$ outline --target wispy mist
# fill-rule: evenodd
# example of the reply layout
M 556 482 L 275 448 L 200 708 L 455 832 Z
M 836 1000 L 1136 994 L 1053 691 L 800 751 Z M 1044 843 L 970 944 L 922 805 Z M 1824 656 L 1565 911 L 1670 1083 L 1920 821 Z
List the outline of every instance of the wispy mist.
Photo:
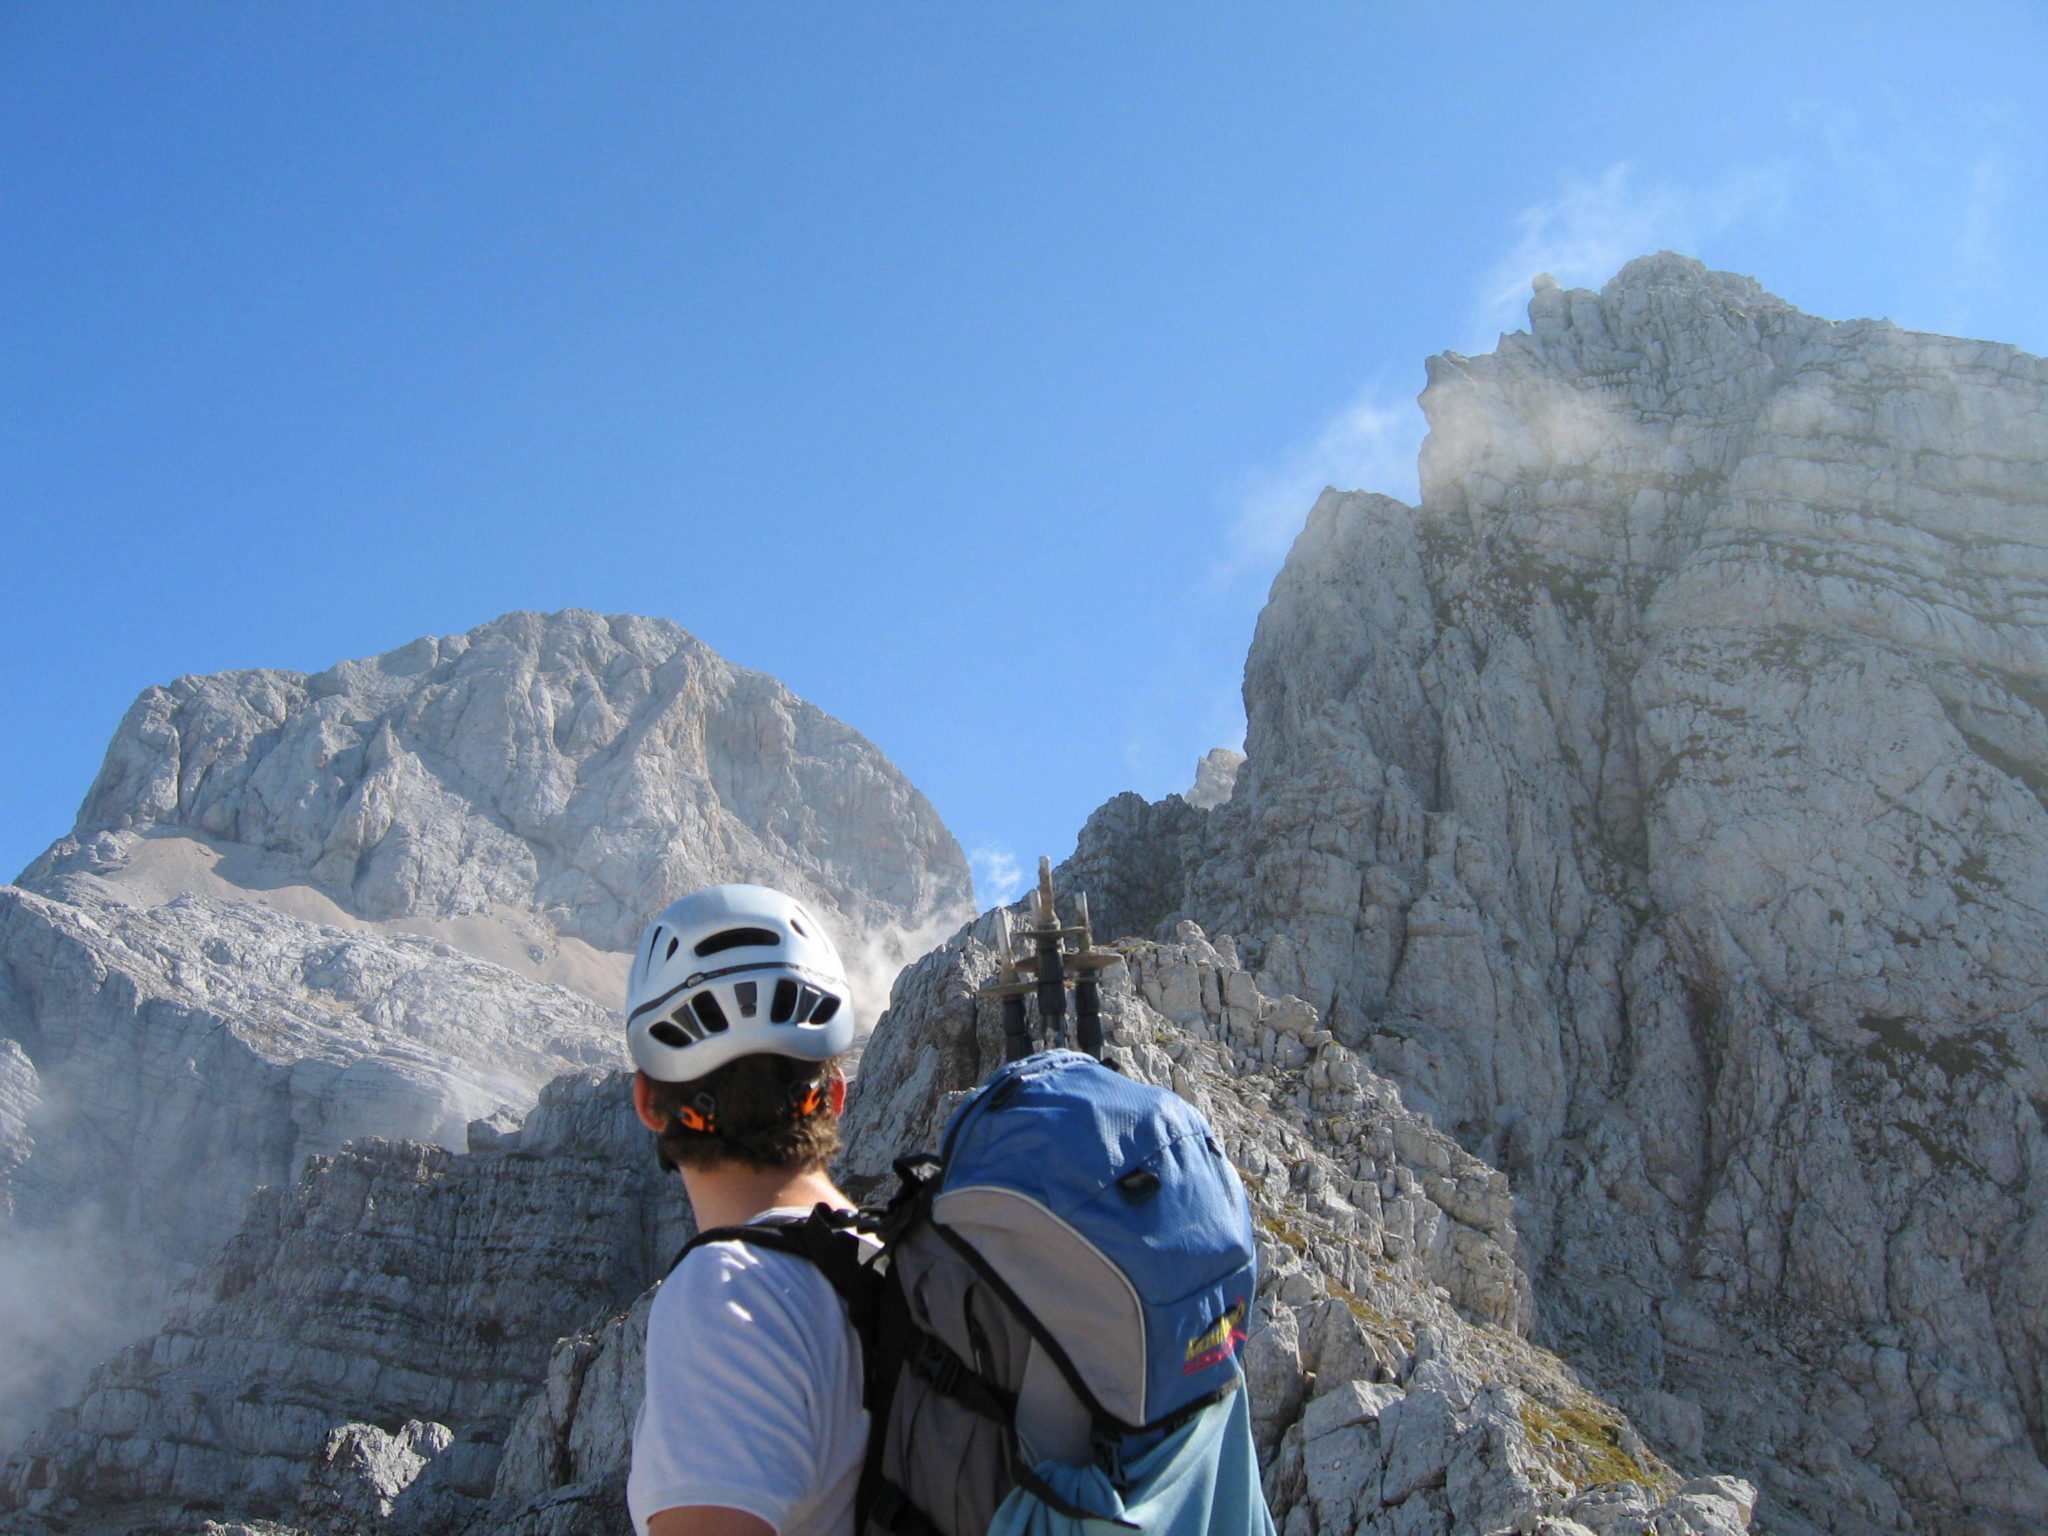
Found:
M 1417 496 L 1417 452 L 1425 427 L 1411 389 L 1405 391 L 1377 379 L 1274 464 L 1248 474 L 1237 495 L 1226 555 L 1217 572 L 1219 582 L 1254 572 L 1267 576 L 1281 562 L 1323 488 L 1375 491 L 1413 502 Z
M 61 1228 L 37 1231 L 9 1224 L 0 1237 L 0 1457 L 11 1451 L 48 1411 L 74 1398 L 91 1366 L 131 1339 L 147 1333 L 156 1323 L 155 1313 L 136 1310 L 117 1297 L 120 1265 L 137 1262 L 137 1256 L 105 1238 L 94 1211 L 79 1211 Z
M 1022 862 L 1014 850 L 993 842 L 982 844 L 969 852 L 968 856 L 975 886 L 977 905 L 983 910 L 1015 901 L 1023 892 L 1027 882 Z
M 1532 278 L 1546 272 L 1565 286 L 1598 287 L 1631 258 L 1667 247 L 1691 254 L 1702 240 L 1745 218 L 1776 211 L 1790 194 L 1793 173 L 1787 163 L 1741 168 L 1700 187 L 1642 181 L 1631 164 L 1622 161 L 1589 178 L 1567 177 L 1556 195 L 1523 209 L 1516 217 L 1514 241 L 1481 277 L 1473 307 L 1467 351 L 1490 351 L 1501 332 L 1522 328 Z

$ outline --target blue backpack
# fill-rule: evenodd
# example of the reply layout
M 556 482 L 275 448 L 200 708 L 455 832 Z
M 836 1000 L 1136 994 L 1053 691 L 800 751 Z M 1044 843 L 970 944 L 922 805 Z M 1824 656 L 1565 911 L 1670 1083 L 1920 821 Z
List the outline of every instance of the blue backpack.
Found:
M 1271 1536 L 1272 1522 L 1260 1495 L 1238 1358 L 1255 1292 L 1254 1244 L 1246 1195 L 1208 1125 L 1186 1102 L 1073 1051 L 1052 1050 L 1007 1063 L 956 1109 L 937 1155 L 898 1159 L 899 1189 L 887 1207 L 858 1214 L 830 1211 L 702 1233 L 690 1244 L 729 1239 L 800 1255 L 817 1265 L 845 1301 L 862 1342 L 870 1438 L 856 1509 L 856 1536 L 1063 1536 L 1088 1520 L 1171 1532 L 1171 1536 Z

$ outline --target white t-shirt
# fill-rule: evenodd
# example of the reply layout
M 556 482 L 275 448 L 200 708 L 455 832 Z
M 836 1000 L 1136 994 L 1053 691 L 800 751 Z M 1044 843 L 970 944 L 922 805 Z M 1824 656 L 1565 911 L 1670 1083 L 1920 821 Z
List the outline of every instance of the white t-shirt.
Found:
M 723 1241 L 693 1250 L 662 1284 L 651 1306 L 647 1332 L 644 1397 L 635 1425 L 627 1497 L 636 1531 L 645 1536 L 650 1516 L 667 1508 L 708 1505 L 743 1510 L 767 1522 L 782 1536 L 852 1536 L 854 1502 L 867 1440 L 859 1342 L 837 1294 L 814 1265 L 799 1257 Z M 804 1215 L 807 1210 L 775 1210 L 763 1216 Z

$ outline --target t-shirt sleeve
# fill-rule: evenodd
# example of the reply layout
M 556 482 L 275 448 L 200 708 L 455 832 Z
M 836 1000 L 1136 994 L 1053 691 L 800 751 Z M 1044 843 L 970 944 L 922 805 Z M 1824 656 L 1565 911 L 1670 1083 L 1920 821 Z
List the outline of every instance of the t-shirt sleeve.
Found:
M 757 1516 L 779 1532 L 818 1481 L 821 1455 L 814 1334 L 798 1318 L 802 1300 L 775 1267 L 716 1243 L 696 1251 L 666 1279 L 649 1313 L 644 1401 L 633 1439 L 633 1478 L 639 1489 L 638 1507 L 648 1512 L 698 1504 L 739 1509 Z

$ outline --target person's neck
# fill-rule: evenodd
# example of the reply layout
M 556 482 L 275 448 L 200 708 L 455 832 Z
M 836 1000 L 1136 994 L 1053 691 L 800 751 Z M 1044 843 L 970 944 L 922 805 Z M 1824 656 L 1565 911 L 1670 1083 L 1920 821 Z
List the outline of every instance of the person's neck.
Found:
M 822 1171 L 763 1170 L 727 1165 L 712 1169 L 684 1167 L 681 1172 L 699 1231 L 743 1224 L 771 1209 L 790 1207 L 808 1209 L 822 1202 L 835 1208 L 850 1208 L 852 1204 Z

